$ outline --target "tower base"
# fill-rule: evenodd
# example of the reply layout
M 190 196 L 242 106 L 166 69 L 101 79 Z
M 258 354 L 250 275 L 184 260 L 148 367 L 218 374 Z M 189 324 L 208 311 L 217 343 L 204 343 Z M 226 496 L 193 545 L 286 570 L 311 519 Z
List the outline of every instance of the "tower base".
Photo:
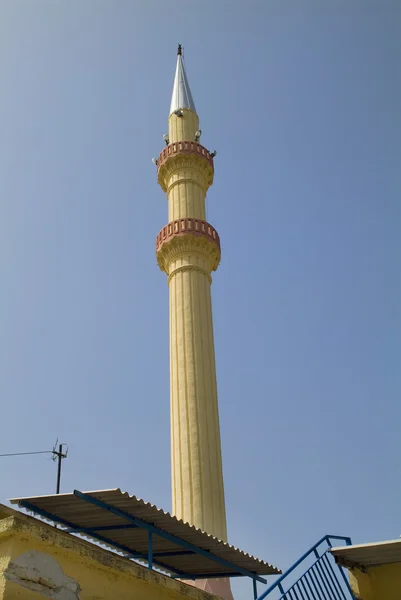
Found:
M 231 590 L 230 579 L 228 578 L 213 578 L 209 579 L 201 579 L 194 581 L 185 581 L 197 588 L 215 595 L 223 600 L 234 600 L 234 598 Z

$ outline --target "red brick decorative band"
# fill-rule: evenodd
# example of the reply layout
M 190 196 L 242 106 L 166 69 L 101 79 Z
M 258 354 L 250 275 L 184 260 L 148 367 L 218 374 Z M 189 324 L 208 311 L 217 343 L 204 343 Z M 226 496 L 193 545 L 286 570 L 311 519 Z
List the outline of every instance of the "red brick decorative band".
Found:
M 220 251 L 220 240 L 217 231 L 208 223 L 202 220 L 191 218 L 183 218 L 171 222 L 164 226 L 156 238 L 156 252 L 159 252 L 163 244 L 178 236 L 182 236 L 190 234 L 196 237 L 205 237 L 210 241 L 215 243 Z
M 165 147 L 159 156 L 158 161 L 158 171 L 163 165 L 170 157 L 180 155 L 178 154 L 191 155 L 195 155 L 200 157 L 206 159 L 209 164 L 213 169 L 213 158 L 208 150 L 200 144 L 196 142 L 192 141 L 181 141 L 172 143 Z

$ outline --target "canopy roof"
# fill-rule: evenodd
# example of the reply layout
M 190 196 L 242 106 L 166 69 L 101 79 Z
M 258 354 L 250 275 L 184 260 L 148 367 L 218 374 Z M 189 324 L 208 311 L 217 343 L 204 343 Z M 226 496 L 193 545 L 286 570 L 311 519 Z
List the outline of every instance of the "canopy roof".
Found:
M 358 567 L 366 568 L 401 562 L 401 539 L 387 541 L 334 548 L 331 549 L 331 553 L 335 556 L 339 564 L 350 567 L 354 566 Z
M 149 568 L 156 567 L 177 577 L 191 579 L 218 577 L 248 576 L 258 581 L 267 582 L 261 575 L 278 574 L 282 571 L 268 563 L 258 559 L 186 523 L 148 503 L 118 489 L 83 492 L 76 490 L 72 493 L 46 496 L 18 498 L 12 499 L 11 503 L 31 511 L 48 521 L 61 525 L 63 529 L 70 533 L 78 534 L 121 552 L 127 557 L 148 562 Z

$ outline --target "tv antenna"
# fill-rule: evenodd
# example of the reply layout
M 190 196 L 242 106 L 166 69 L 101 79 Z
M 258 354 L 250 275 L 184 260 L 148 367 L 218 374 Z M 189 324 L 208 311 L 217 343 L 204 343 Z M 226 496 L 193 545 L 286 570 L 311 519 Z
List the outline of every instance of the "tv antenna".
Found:
M 64 443 L 59 444 L 57 439 L 55 444 L 52 450 L 48 450 L 28 452 L 24 452 L 10 453 L 0 454 L 0 458 L 3 457 L 7 457 L 22 456 L 44 454 L 51 454 L 53 462 L 57 461 L 58 464 L 57 469 L 57 473 L 56 494 L 60 494 L 61 472 L 62 460 L 67 458 L 68 452 L 68 445 Z

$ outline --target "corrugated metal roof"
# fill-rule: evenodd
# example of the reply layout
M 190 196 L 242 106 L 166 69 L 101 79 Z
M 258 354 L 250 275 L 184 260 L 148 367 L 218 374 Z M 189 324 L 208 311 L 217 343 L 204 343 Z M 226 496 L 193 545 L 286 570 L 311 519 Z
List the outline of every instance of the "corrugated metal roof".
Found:
M 388 541 L 343 547 L 334 548 L 330 550 L 340 564 L 350 567 L 354 566 L 366 568 L 388 564 L 401 562 L 401 539 Z
M 11 499 L 11 503 L 32 511 L 49 521 L 59 523 L 71 533 L 78 533 L 107 547 L 120 550 L 127 554 L 148 556 L 148 533 L 146 526 L 152 526 L 158 529 L 159 534 L 153 532 L 153 559 L 156 567 L 190 577 L 204 576 L 209 577 L 246 575 L 245 571 L 258 575 L 279 574 L 281 571 L 268 563 L 258 559 L 182 521 L 149 503 L 123 492 L 119 489 L 83 492 L 77 492 L 66 494 Z M 145 524 L 145 529 L 129 523 L 129 517 L 139 520 Z M 188 544 L 197 548 L 201 553 L 188 550 Z M 209 553 L 227 564 L 221 564 L 207 554 Z M 168 535 L 169 539 L 161 537 L 160 532 Z M 104 506 L 93 504 L 88 498 Z M 105 505 L 117 511 L 108 510 Z M 128 519 L 123 517 L 128 514 Z

